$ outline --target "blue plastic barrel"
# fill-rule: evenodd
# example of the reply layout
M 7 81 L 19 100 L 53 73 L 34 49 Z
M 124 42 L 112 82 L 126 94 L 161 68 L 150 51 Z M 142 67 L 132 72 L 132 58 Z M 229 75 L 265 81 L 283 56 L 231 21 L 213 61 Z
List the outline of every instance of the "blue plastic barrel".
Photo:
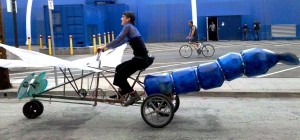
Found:
M 163 74 L 147 75 L 144 80 L 145 90 L 148 96 L 154 94 L 168 94 L 173 93 L 173 84 L 172 79 L 169 73 L 165 73 Z
M 253 48 L 251 49 L 245 50 L 241 52 L 241 55 L 243 59 L 245 67 L 245 75 L 249 77 L 254 76 L 255 76 L 267 73 L 268 70 L 272 67 L 276 65 L 276 64 L 279 60 L 278 56 L 274 52 L 267 50 L 259 48 Z
M 172 78 L 173 76 L 175 90 L 176 94 L 182 94 L 192 92 L 199 91 L 200 89 L 198 82 L 196 73 L 195 68 L 191 67 L 187 68 L 179 69 L 173 71 L 172 74 Z
M 221 68 L 226 80 L 229 81 L 233 80 L 234 79 L 242 76 L 244 72 L 243 63 L 241 56 L 239 53 L 229 53 L 227 54 L 222 56 L 217 59 L 218 62 Z
M 218 62 L 213 62 L 209 63 L 201 64 L 197 67 L 197 74 L 199 82 L 201 88 L 206 89 L 210 89 L 218 87 L 220 87 L 223 83 L 225 81 L 224 76 L 222 72 L 217 63 Z

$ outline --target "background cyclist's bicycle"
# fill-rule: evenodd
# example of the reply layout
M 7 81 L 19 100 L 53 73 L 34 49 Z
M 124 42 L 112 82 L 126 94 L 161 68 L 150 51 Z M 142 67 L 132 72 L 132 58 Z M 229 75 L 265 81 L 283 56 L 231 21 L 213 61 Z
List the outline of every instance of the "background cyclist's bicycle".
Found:
M 181 46 L 179 50 L 179 53 L 183 58 L 187 58 L 191 56 L 193 51 L 192 47 L 193 48 L 196 50 L 196 51 L 198 55 L 202 54 L 206 57 L 212 57 L 215 52 L 215 51 L 214 47 L 210 44 L 205 44 L 202 42 L 189 42 L 188 44 L 184 45 Z

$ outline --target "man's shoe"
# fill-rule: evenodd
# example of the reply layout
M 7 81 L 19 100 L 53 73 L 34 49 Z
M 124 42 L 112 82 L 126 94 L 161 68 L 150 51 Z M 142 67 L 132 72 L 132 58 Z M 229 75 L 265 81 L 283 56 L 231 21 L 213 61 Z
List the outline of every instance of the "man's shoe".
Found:
M 129 100 L 124 103 L 124 106 L 132 105 L 134 103 L 142 99 L 141 98 L 137 93 L 138 92 L 134 91 L 131 93 L 130 94 Z
M 115 99 L 119 96 L 117 95 L 112 95 L 110 96 L 109 97 L 109 98 L 114 99 Z

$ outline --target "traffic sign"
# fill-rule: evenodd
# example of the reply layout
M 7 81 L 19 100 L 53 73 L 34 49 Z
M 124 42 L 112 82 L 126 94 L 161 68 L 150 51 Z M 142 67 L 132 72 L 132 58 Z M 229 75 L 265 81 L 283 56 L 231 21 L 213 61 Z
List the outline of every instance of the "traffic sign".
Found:
M 52 10 L 54 10 L 54 4 L 53 0 L 48 0 L 48 8 Z

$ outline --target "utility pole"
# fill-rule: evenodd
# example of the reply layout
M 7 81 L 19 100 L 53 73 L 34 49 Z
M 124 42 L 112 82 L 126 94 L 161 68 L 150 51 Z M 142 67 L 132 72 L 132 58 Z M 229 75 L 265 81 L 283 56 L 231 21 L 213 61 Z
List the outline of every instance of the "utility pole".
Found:
M 7 89 L 12 87 L 11 82 L 10 84 L 9 71 L 7 68 L 4 68 L 0 67 L 0 89 Z M 0 59 L 6 59 L 6 50 L 4 48 L 0 47 Z
M 53 51 L 52 55 L 55 56 L 55 45 L 54 40 L 53 25 L 52 10 L 54 10 L 54 4 L 53 0 L 48 0 L 48 6 L 49 14 L 50 30 L 51 34 L 52 50 L 53 50 L 52 53 Z M 56 66 L 55 68 L 54 66 L 54 71 L 55 83 L 56 87 L 58 85 L 57 72 Z
M 10 82 L 9 74 L 9 70 L 6 68 L 4 68 L 0 67 L 0 89 L 7 89 L 12 87 L 12 86 Z M 0 35 L 1 33 L 0 43 L 4 43 L 4 33 L 3 29 L 4 31 L 3 22 L 2 13 L 1 11 L 0 14 L 0 22 L 1 26 L 0 31 L 1 29 L 0 33 L 1 31 Z M 4 48 L 0 47 L 0 59 L 6 59 L 7 55 L 6 57 L 6 50 Z M 2 4 L 0 0 L 0 10 L 2 11 Z
M 19 47 L 18 40 L 18 35 L 17 24 L 16 9 L 16 0 L 12 0 L 12 9 L 13 17 L 14 31 L 15 43 L 15 47 L 18 48 Z

